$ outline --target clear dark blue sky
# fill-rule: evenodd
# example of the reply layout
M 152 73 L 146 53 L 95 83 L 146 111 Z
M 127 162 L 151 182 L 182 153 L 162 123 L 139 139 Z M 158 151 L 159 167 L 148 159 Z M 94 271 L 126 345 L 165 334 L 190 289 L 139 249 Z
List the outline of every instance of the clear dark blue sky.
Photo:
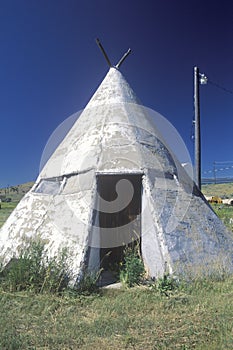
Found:
M 121 71 L 144 105 L 158 111 L 170 121 L 179 132 L 193 157 L 193 144 L 190 138 L 193 115 L 193 68 L 196 64 L 212 82 L 219 84 L 229 90 L 233 90 L 233 5 L 232 1 L 198 0 L 166 0 L 120 0 L 116 1 L 106 0 L 1 0 L 0 5 L 0 116 L 1 120 L 0 147 L 0 187 L 17 184 L 36 179 L 43 149 L 50 135 L 63 120 L 84 107 L 107 72 L 108 68 L 95 42 L 96 37 L 100 38 L 113 63 L 117 63 L 122 54 L 130 47 L 133 52 L 122 66 Z M 233 124 L 233 95 L 209 84 L 201 86 L 202 152 L 203 170 L 212 169 L 213 161 L 233 160 L 232 144 Z

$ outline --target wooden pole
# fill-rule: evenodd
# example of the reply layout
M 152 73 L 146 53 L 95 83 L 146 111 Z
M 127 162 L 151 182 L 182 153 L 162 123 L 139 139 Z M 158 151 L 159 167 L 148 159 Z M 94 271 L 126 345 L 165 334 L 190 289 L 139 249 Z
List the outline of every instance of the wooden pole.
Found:
M 109 66 L 112 67 L 111 61 L 110 60 L 100 41 L 97 37 L 96 42 L 103 54 Z

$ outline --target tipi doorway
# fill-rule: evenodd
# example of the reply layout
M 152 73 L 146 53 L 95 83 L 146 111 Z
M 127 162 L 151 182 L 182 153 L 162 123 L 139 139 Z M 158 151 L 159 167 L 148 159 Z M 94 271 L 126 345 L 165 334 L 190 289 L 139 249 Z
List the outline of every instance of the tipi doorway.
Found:
M 141 235 L 141 220 L 142 174 L 120 174 L 114 175 L 97 175 L 97 188 L 98 198 L 96 212 L 96 216 L 99 228 L 100 240 L 100 252 L 99 250 L 100 267 L 103 271 L 114 272 L 118 272 L 120 263 L 123 261 L 124 250 L 126 246 L 130 246 L 141 243 L 140 237 Z

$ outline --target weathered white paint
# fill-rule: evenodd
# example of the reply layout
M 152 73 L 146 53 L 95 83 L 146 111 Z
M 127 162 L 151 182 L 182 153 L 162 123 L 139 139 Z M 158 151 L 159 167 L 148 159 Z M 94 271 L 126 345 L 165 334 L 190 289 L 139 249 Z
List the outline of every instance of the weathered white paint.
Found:
M 142 205 L 141 226 L 142 224 L 141 245 L 142 255 L 147 273 L 150 276 L 162 276 L 167 269 L 170 265 L 167 260 L 169 259 L 167 252 L 166 245 L 163 238 L 163 234 L 157 220 L 156 221 L 153 215 L 153 203 L 151 202 L 151 198 L 148 192 L 148 187 L 146 182 L 146 178 L 144 176 L 143 182 Z
M 93 210 L 96 204 L 96 174 L 120 174 L 139 173 L 143 174 L 142 248 L 142 254 L 150 276 L 160 276 L 166 271 L 175 272 L 191 265 L 204 267 L 209 263 L 221 258 L 232 270 L 232 238 L 224 226 L 211 209 L 186 172 L 165 144 L 163 139 L 139 102 L 131 88 L 117 69 L 111 67 L 109 72 L 81 115 L 47 162 L 41 172 L 32 190 L 24 197 L 0 231 L 0 255 L 5 265 L 18 252 L 27 238 L 36 237 L 43 239 L 50 254 L 55 256 L 62 247 L 67 247 L 70 255 L 70 268 L 77 278 L 82 269 L 86 257 L 88 245 L 98 245 L 98 235 L 93 227 Z M 93 250 L 89 258 L 89 268 L 99 267 L 98 250 Z

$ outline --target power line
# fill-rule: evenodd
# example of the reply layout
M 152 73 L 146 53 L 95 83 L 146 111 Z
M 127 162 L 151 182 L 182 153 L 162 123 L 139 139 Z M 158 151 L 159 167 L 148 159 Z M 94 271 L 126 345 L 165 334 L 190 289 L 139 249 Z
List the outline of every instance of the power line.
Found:
M 203 174 L 213 173 L 221 171 L 229 170 L 233 169 L 233 165 L 228 165 L 224 167 L 222 166 L 221 168 L 217 168 L 217 165 L 220 164 L 233 163 L 233 161 L 228 161 L 224 162 L 214 162 L 214 168 L 213 170 L 203 171 Z
M 213 170 L 204 171 L 203 174 L 213 173 L 214 172 L 218 172 L 222 171 L 229 170 L 233 169 L 233 166 L 229 166 L 231 167 L 227 167 L 218 169 L 216 168 Z
M 214 86 L 228 93 L 233 94 L 233 91 L 222 86 L 208 79 L 208 83 L 209 83 Z

